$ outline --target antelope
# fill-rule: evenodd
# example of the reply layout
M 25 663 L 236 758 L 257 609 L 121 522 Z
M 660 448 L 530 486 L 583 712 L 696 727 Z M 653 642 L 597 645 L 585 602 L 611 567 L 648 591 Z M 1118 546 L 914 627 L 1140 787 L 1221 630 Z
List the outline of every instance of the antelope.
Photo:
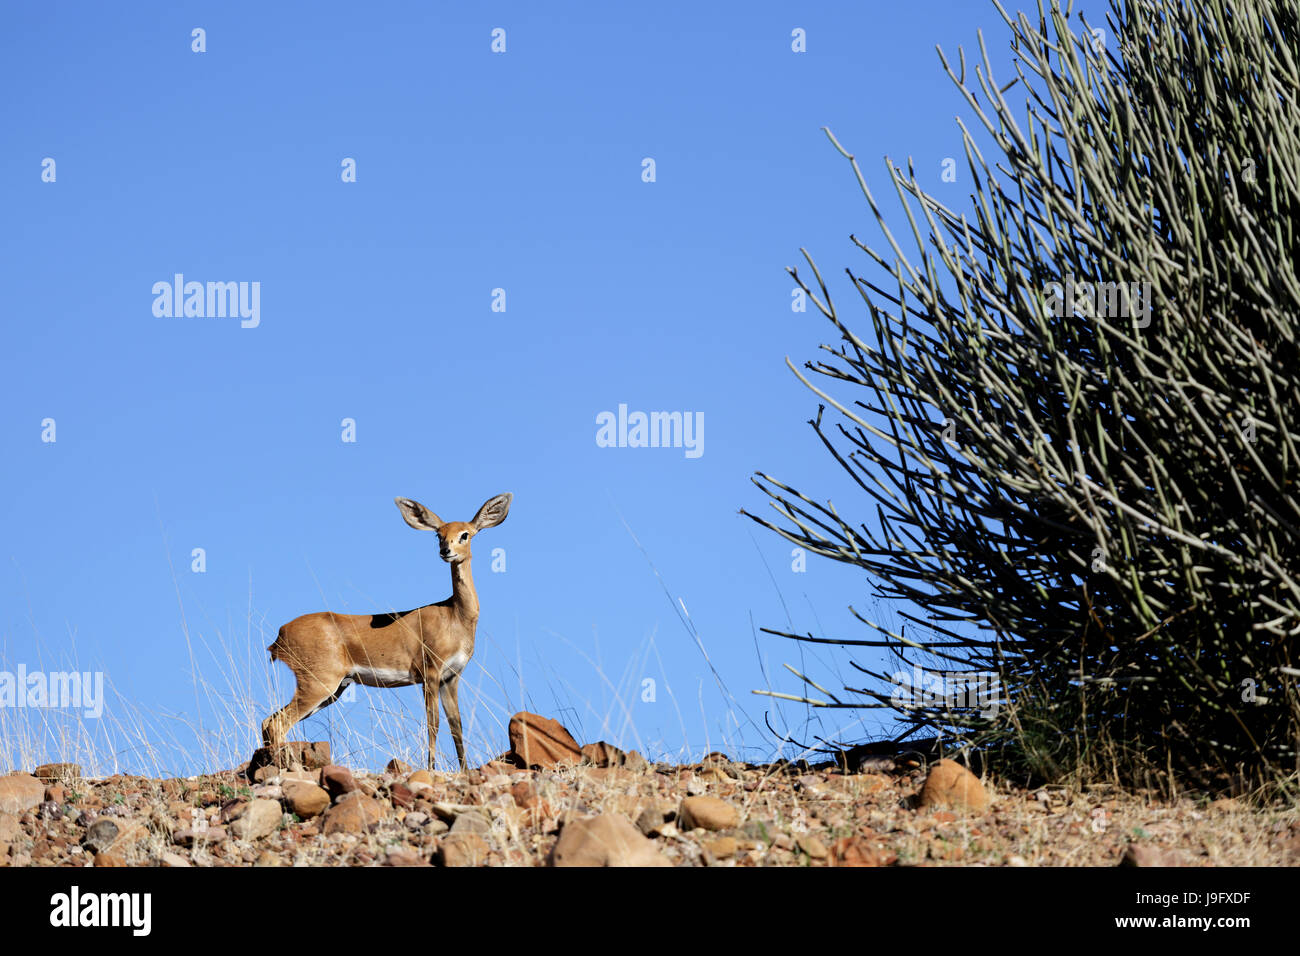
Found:
M 273 750 L 282 746 L 289 728 L 337 700 L 351 684 L 388 688 L 422 684 L 428 731 L 428 768 L 433 771 L 439 719 L 436 701 L 440 698 L 450 726 L 461 770 L 467 770 L 457 694 L 460 675 L 473 654 L 479 605 L 471 571 L 471 541 L 478 532 L 504 522 L 513 497 L 508 493 L 489 498 L 470 522 L 446 522 L 416 501 L 400 497 L 394 499 L 407 525 L 417 530 L 434 531 L 438 536 L 440 557 L 450 565 L 453 592 L 451 598 L 406 612 L 351 615 L 320 612 L 300 616 L 281 627 L 274 643 L 268 648 L 272 660 L 285 662 L 296 678 L 296 691 L 289 703 L 262 722 L 264 745 Z

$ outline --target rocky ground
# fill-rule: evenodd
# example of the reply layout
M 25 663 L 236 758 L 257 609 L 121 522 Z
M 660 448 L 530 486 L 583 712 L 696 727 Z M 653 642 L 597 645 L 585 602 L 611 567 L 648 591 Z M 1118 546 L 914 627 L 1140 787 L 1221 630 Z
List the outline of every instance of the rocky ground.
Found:
M 1096 788 L 1074 794 L 1063 789 L 1019 790 L 981 781 L 953 761 L 877 758 L 857 773 L 833 766 L 737 764 L 718 752 L 691 766 L 653 764 L 603 743 L 580 747 L 557 722 L 522 713 L 510 722 L 511 751 L 465 774 L 413 770 L 393 760 L 383 774 L 355 771 L 330 763 L 328 744 L 291 744 L 276 754 L 260 751 L 245 767 L 197 777 L 160 780 L 121 775 L 91 780 L 73 765 L 57 764 L 0 777 L 0 866 L 325 866 L 348 865 L 524 866 L 639 865 L 651 866 L 1180 865 L 1300 865 L 1300 810 L 1250 808 L 1239 800 L 1161 802 L 1154 797 Z

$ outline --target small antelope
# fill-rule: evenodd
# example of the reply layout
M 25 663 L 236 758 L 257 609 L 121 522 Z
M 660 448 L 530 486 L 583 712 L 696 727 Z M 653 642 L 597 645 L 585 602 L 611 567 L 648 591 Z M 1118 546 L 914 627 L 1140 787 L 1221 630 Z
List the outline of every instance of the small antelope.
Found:
M 471 522 L 446 522 L 417 502 L 401 497 L 394 499 L 408 526 L 438 533 L 441 558 L 450 564 L 453 592 L 451 598 L 406 612 L 350 615 L 321 612 L 301 616 L 281 627 L 275 642 L 268 648 L 272 661 L 283 661 L 296 676 L 296 691 L 290 702 L 262 723 L 264 743 L 269 748 L 280 747 L 290 727 L 335 701 L 353 682 L 375 687 L 396 687 L 422 683 L 427 718 L 429 770 L 433 769 L 439 720 L 436 700 L 440 697 L 447 716 L 461 769 L 466 769 L 458 700 L 459 676 L 473 654 L 479 605 L 471 573 L 471 540 L 478 532 L 504 522 L 513 497 L 507 492 L 487 500 Z

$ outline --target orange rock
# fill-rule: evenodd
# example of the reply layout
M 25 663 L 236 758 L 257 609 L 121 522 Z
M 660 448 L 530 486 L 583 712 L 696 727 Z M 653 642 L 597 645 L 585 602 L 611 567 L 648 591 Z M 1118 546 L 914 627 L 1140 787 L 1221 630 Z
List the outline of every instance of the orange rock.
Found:
M 990 799 L 982 784 L 969 770 L 952 760 L 942 759 L 932 767 L 920 794 L 919 806 L 923 807 L 946 806 L 956 809 L 984 812 L 990 807 Z
M 289 781 L 282 786 L 286 805 L 302 820 L 310 819 L 324 812 L 330 805 L 330 796 L 324 789 L 312 783 L 301 781 Z
M 360 793 L 354 793 L 339 800 L 323 817 L 324 823 L 323 832 L 327 836 L 337 833 L 359 833 L 366 832 L 376 827 L 383 817 L 383 810 L 379 803 L 372 798 Z
M 359 785 L 349 769 L 340 765 L 328 765 L 320 770 L 320 786 L 328 791 L 331 797 L 337 800 L 347 794 L 355 792 L 359 789 Z
M 569 732 L 557 721 L 526 712 L 521 712 L 514 715 L 509 722 L 508 731 L 513 756 L 523 767 L 539 767 L 550 769 L 565 765 L 577 765 L 583 757 L 580 747 Z
M 599 768 L 605 768 L 615 766 L 622 766 L 626 761 L 627 755 L 618 748 L 604 741 L 596 743 L 583 745 L 580 750 L 585 762 Z
M 0 812 L 19 814 L 26 810 L 39 806 L 44 799 L 46 787 L 42 781 L 33 776 L 23 773 L 15 773 L 0 777 Z
M 834 842 L 830 850 L 830 865 L 840 867 L 873 867 L 887 865 L 897 860 L 896 854 L 888 851 L 878 851 L 867 837 L 859 835 L 842 838 Z
M 679 830 L 686 831 L 698 827 L 713 831 L 722 830 L 734 827 L 739 823 L 739 813 L 733 806 L 718 798 L 707 796 L 692 796 L 684 799 L 678 812 L 677 823 Z
M 38 766 L 33 773 L 33 776 L 46 781 L 67 781 L 80 779 L 82 774 L 80 765 L 70 763 L 54 763 Z
M 566 822 L 547 860 L 547 865 L 555 867 L 663 867 L 673 865 L 658 850 L 653 841 L 644 836 L 625 818 L 616 814 L 603 814 L 595 817 L 574 818 Z
M 421 789 L 433 790 L 435 784 L 432 775 L 426 770 L 417 770 L 409 775 L 405 782 L 406 786 L 418 794 Z
M 537 808 L 541 802 L 536 789 L 530 781 L 520 781 L 511 787 L 511 794 L 517 806 L 522 809 L 528 810 Z
M 486 860 L 489 850 L 487 843 L 475 832 L 461 832 L 446 835 L 439 843 L 436 858 L 440 865 L 447 867 L 456 867 L 479 866 Z

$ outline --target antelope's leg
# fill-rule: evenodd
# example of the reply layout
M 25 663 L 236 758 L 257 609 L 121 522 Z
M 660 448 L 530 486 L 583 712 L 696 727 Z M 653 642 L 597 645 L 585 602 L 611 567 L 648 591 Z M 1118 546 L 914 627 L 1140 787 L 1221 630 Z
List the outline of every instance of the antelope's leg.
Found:
M 299 682 L 293 697 L 289 703 L 266 719 L 262 725 L 264 744 L 270 749 L 284 744 L 286 734 L 295 724 L 336 700 L 343 688 L 343 683 L 333 687 L 315 681 L 306 683 Z
M 440 683 L 430 670 L 423 685 L 428 735 L 428 769 L 432 772 L 435 768 L 436 740 L 439 726 L 438 701 Z
M 457 755 L 462 773 L 467 769 L 462 736 L 462 725 L 458 702 L 458 687 L 460 678 L 458 674 L 453 674 L 440 686 L 440 695 L 444 709 L 447 715 Z

